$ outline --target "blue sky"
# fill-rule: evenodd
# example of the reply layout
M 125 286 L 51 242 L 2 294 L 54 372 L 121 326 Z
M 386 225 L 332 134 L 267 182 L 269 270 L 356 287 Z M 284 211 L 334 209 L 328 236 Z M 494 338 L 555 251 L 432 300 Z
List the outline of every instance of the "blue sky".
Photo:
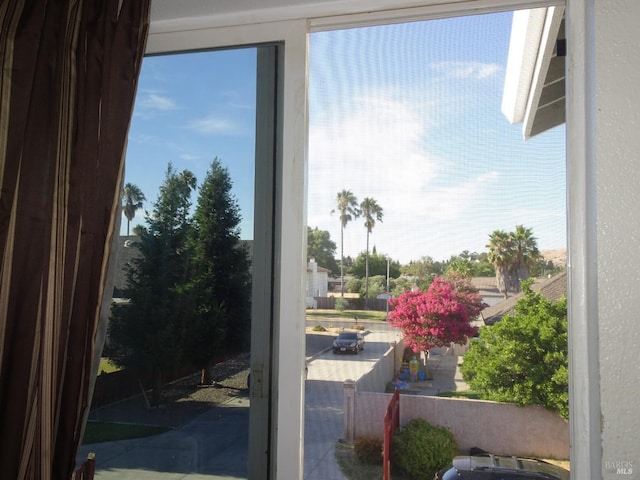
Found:
M 375 226 L 369 242 L 380 252 L 404 263 L 426 256 L 442 261 L 465 250 L 483 252 L 490 233 L 497 229 L 512 230 L 520 223 L 532 229 L 542 250 L 566 247 L 565 170 L 565 127 L 559 127 L 524 142 L 520 125 L 510 125 L 500 111 L 511 24 L 511 13 L 499 14 L 311 34 L 310 46 L 310 91 L 308 225 L 329 231 L 340 252 L 340 227 L 337 214 L 333 214 L 337 192 L 349 188 L 359 200 L 373 196 L 385 211 L 383 221 Z M 253 141 L 255 106 L 255 50 L 241 50 L 145 58 L 129 140 L 126 181 L 139 185 L 150 201 L 144 206 L 150 210 L 170 160 L 179 171 L 187 167 L 201 180 L 214 156 L 228 166 L 243 215 L 243 238 L 251 238 L 253 207 Z M 345 231 L 345 255 L 357 256 L 366 247 L 366 232 L 362 218 L 349 223 Z
M 143 63 L 129 136 L 124 181 L 138 185 L 148 199 L 143 208 L 151 212 L 170 161 L 178 172 L 187 169 L 193 172 L 200 183 L 203 179 L 214 158 L 218 158 L 228 169 L 233 182 L 233 193 L 239 202 L 243 220 L 241 226 L 245 238 L 252 238 L 253 221 L 255 126 L 255 77 L 256 49 L 238 49 L 221 51 L 146 57 Z M 144 211 L 139 211 L 130 226 L 144 223 Z M 126 235 L 126 219 L 122 219 L 121 233 Z M 196 204 L 198 196 L 192 195 L 192 203 Z

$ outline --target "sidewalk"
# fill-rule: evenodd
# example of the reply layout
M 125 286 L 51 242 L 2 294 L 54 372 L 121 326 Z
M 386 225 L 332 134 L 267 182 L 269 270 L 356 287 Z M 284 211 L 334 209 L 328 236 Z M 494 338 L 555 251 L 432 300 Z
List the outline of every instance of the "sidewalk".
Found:
M 464 381 L 459 367 L 462 362 L 462 356 L 455 355 L 453 349 L 449 350 L 440 354 L 430 352 L 427 362 L 427 370 L 429 379 L 424 381 L 407 382 L 409 388 L 400 390 L 402 394 L 412 394 L 430 396 L 437 395 L 443 392 L 458 391 L 464 391 L 470 388 Z

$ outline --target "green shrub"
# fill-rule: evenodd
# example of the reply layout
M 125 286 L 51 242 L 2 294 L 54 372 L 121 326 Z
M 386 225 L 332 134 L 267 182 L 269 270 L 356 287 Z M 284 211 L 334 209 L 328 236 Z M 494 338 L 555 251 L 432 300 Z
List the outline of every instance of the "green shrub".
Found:
M 362 331 L 365 330 L 365 326 L 363 325 L 357 325 L 353 328 L 356 330 Z
M 364 436 L 356 439 L 354 443 L 354 451 L 359 460 L 364 463 L 378 465 L 383 463 L 383 441 L 379 438 L 371 436 Z
M 432 479 L 436 472 L 450 463 L 456 454 L 458 449 L 456 442 L 451 432 L 447 428 L 432 425 L 423 419 L 418 418 L 412 420 L 395 435 L 393 441 L 392 460 L 394 465 L 410 476 L 421 479 Z
M 507 315 L 494 325 L 481 327 L 479 338 L 471 343 L 460 369 L 466 383 L 485 400 L 515 403 L 519 405 L 539 405 L 556 412 L 568 421 L 568 361 L 567 300 L 563 297 L 554 302 L 542 296 L 539 291 L 532 291 L 530 282 L 523 282 L 522 289 L 524 295 L 517 301 L 514 314 Z
M 342 297 L 337 297 L 335 300 L 335 310 L 342 312 L 347 309 L 348 305 L 348 301 L 346 298 Z
M 317 325 L 312 328 L 312 331 L 317 332 L 326 332 L 327 330 L 326 328 L 321 325 Z

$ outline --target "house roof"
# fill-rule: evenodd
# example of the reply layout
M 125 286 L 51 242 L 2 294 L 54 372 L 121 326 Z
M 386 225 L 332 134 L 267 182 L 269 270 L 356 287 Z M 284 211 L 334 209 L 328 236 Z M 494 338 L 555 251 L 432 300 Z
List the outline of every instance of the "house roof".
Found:
M 500 293 L 496 285 L 496 279 L 494 275 L 490 277 L 472 277 L 471 282 L 474 287 L 478 289 L 481 294 L 485 293 L 488 294 L 500 294 Z
M 532 291 L 539 291 L 543 297 L 554 302 L 567 294 L 567 281 L 566 270 L 550 278 L 539 282 L 535 282 L 532 286 Z M 480 314 L 486 325 L 491 325 L 502 319 L 506 315 L 515 313 L 515 307 L 519 299 L 525 295 L 521 292 L 483 310 Z
M 126 265 L 132 260 L 140 256 L 140 250 L 132 245 L 139 240 L 139 236 L 135 235 L 128 236 L 119 236 L 119 244 L 117 254 L 117 261 L 114 276 L 114 287 L 120 292 L 127 286 L 126 269 Z

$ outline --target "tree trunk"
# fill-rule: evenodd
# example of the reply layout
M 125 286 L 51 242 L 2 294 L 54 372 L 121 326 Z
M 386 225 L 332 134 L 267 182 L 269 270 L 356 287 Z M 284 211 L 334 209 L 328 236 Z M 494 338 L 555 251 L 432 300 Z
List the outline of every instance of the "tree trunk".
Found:
M 424 370 L 425 380 L 430 380 L 433 378 L 429 373 L 428 368 L 428 364 L 429 352 L 430 351 L 427 350 L 423 351 L 424 355 Z
M 364 310 L 368 310 L 368 293 L 369 271 L 369 232 L 367 231 L 366 249 L 365 264 L 365 299 Z
M 341 272 L 341 297 L 344 297 L 344 256 L 343 252 L 344 238 L 343 240 L 344 235 L 343 234 L 344 228 L 345 227 L 341 226 L 341 262 L 340 266 Z
M 508 297 L 508 292 L 510 287 L 509 276 L 507 269 L 503 266 L 497 266 L 496 269 L 496 285 L 499 291 L 503 295 L 505 299 Z
M 208 385 L 212 382 L 210 380 L 209 369 L 206 367 L 201 369 L 200 380 L 200 385 Z

